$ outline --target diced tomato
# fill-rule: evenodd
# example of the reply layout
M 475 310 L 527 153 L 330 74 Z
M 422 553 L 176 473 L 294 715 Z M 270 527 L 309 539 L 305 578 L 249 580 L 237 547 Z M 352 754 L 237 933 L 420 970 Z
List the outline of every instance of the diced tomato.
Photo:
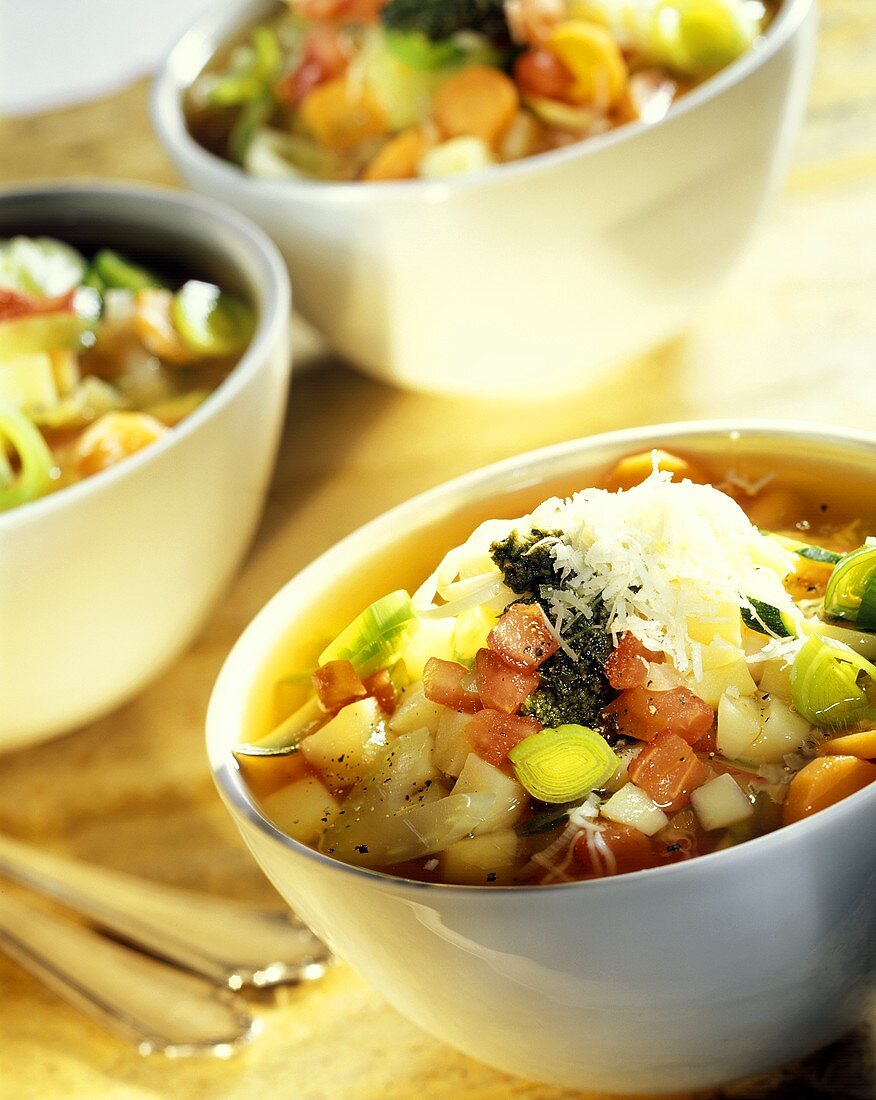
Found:
M 333 712 L 358 699 L 363 698 L 369 693 L 349 660 L 336 660 L 328 662 L 314 671 L 312 678 L 313 685 L 320 703 L 325 710 Z
M 698 740 L 711 729 L 715 719 L 715 710 L 686 688 L 679 687 L 668 691 L 649 691 L 639 686 L 622 692 L 602 713 L 610 725 L 611 730 L 621 735 L 644 741 L 651 741 L 657 734 L 668 731 L 676 734 L 690 744 Z
M 295 108 L 317 87 L 342 74 L 348 66 L 349 58 L 343 41 L 333 27 L 316 25 L 312 28 L 304 44 L 300 62 L 294 70 L 280 78 L 274 86 L 274 94 L 279 103 L 291 108 Z
M 482 705 L 480 698 L 472 683 L 467 682 L 472 678 L 470 671 L 460 664 L 433 657 L 426 662 L 423 675 L 423 683 L 424 693 L 427 699 L 458 711 L 474 712 L 480 709 Z
M 539 675 L 537 671 L 530 671 L 509 665 L 491 650 L 482 648 L 476 653 L 475 664 L 476 685 L 482 702 L 485 707 L 508 713 L 515 713 L 539 685 Z
M 374 22 L 380 10 L 385 4 L 387 0 L 291 0 L 291 6 L 306 20 L 321 20 L 352 24 L 362 24 Z
M 487 762 L 495 766 L 501 766 L 506 760 L 509 751 L 518 743 L 541 729 L 540 723 L 532 717 L 512 715 L 489 709 L 483 709 L 465 727 L 465 735 L 474 752 Z
M 694 742 L 692 743 L 695 751 L 702 754 L 713 754 L 717 752 L 716 731 L 715 727 L 711 729 Z
M 514 66 L 514 78 L 522 94 L 563 101 L 568 100 L 574 83 L 573 75 L 556 54 L 542 47 L 524 51 L 517 59 Z
M 629 779 L 647 793 L 662 809 L 674 812 L 689 804 L 691 792 L 705 781 L 707 774 L 706 769 L 688 742 L 671 732 L 663 732 L 656 736 L 628 766 Z
M 607 822 L 600 828 L 599 839 L 586 832 L 576 840 L 573 849 L 573 857 L 584 873 L 599 876 L 628 873 L 654 866 L 656 861 L 651 842 L 645 834 L 628 825 Z
M 529 670 L 536 669 L 558 650 L 559 644 L 549 626 L 542 610 L 537 604 L 516 603 L 506 610 L 488 637 L 488 644 L 505 662 Z
M 628 689 L 636 687 L 646 687 L 648 675 L 647 663 L 662 663 L 665 658 L 664 654 L 648 650 L 633 633 L 625 633 L 619 640 L 618 644 L 610 656 L 606 665 L 606 675 L 610 685 L 617 690 Z
M 56 297 L 37 297 L 21 291 L 0 288 L 0 321 L 11 320 L 27 317 L 62 312 L 74 312 L 75 289 Z
M 364 685 L 368 694 L 376 699 L 382 710 L 388 714 L 393 714 L 397 705 L 397 693 L 388 671 L 384 669 L 375 673 L 364 681 Z

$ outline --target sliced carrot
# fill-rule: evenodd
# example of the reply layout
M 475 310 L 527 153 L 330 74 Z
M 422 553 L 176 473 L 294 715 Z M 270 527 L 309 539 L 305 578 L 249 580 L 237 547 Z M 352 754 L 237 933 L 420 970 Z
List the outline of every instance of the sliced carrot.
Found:
M 783 811 L 784 824 L 791 824 L 819 811 L 862 789 L 876 780 L 876 765 L 853 756 L 829 756 L 813 759 L 791 780 Z
M 657 449 L 628 456 L 620 460 L 607 476 L 605 482 L 605 487 L 612 490 L 627 489 L 639 484 L 651 474 L 656 459 L 658 469 L 670 472 L 676 480 L 687 479 L 696 482 L 705 482 L 707 479 L 703 471 L 681 456 Z
M 426 142 L 422 131 L 417 128 L 410 128 L 396 135 L 384 144 L 364 170 L 362 178 L 368 181 L 383 181 L 409 179 L 417 176 L 419 162 L 425 151 Z
M 339 151 L 352 150 L 370 139 L 378 138 L 386 133 L 386 122 L 380 107 L 366 89 L 355 90 L 343 76 L 319 85 L 304 98 L 299 110 L 300 118 L 311 135 L 321 144 L 331 149 Z
M 475 136 L 494 147 L 513 120 L 519 107 L 519 94 L 513 81 L 500 71 L 490 67 L 473 65 L 463 69 L 445 80 L 437 90 L 433 105 L 434 118 L 444 137 Z
M 819 750 L 822 755 L 846 755 L 855 757 L 865 760 L 876 760 L 876 728 L 842 735 L 827 739 L 821 745 Z

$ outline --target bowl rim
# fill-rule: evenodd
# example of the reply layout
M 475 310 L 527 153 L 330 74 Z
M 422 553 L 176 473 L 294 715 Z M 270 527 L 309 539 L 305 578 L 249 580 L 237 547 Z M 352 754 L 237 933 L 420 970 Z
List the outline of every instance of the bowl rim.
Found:
M 436 201 L 445 194 L 514 179 L 592 155 L 652 131 L 714 99 L 758 70 L 793 37 L 815 6 L 815 0 L 783 0 L 778 13 L 762 37 L 733 62 L 688 92 L 657 123 L 632 122 L 558 149 L 491 166 L 467 176 L 434 180 L 420 179 L 381 182 L 379 186 L 362 187 L 362 181 L 322 181 L 305 178 L 269 179 L 250 176 L 235 164 L 204 149 L 187 130 L 182 99 L 198 73 L 221 46 L 224 38 L 217 43 L 217 33 L 230 21 L 239 28 L 247 24 L 244 13 L 267 0 L 239 0 L 233 9 L 225 4 L 198 18 L 171 47 L 155 78 L 150 98 L 153 125 L 164 147 L 226 184 L 253 187 L 257 195 L 288 201 L 290 197 L 347 204 L 358 202 L 390 202 L 406 197 Z M 203 44 L 210 47 L 205 57 Z
M 98 196 L 137 202 L 138 212 L 125 217 L 132 224 L 136 224 L 141 207 L 178 214 L 185 235 L 185 214 L 196 214 L 225 227 L 249 253 L 258 271 L 248 283 L 264 297 L 258 309 L 258 323 L 253 338 L 231 371 L 197 408 L 155 442 L 102 471 L 29 502 L 0 513 L 0 538 L 11 530 L 75 505 L 78 501 L 106 489 L 176 447 L 233 401 L 252 377 L 264 368 L 278 342 L 288 339 L 291 311 L 291 289 L 287 268 L 274 242 L 247 218 L 212 198 L 161 186 L 85 179 L 81 180 L 26 183 L 0 189 L 0 208 L 8 200 L 34 198 L 54 199 L 60 204 L 78 197 L 86 199 Z M 115 220 L 113 211 L 105 217 L 109 225 Z M 98 215 L 93 223 L 99 228 L 102 218 Z
M 516 885 L 480 885 L 426 882 L 345 863 L 288 836 L 263 814 L 234 763 L 224 732 L 225 696 L 234 696 L 234 678 L 240 655 L 262 634 L 262 625 L 286 600 L 288 591 L 316 581 L 327 563 L 330 569 L 352 554 L 373 535 L 400 526 L 447 497 L 460 505 L 479 499 L 488 484 L 518 472 L 603 447 L 644 444 L 654 446 L 686 436 L 703 435 L 756 438 L 787 437 L 800 446 L 814 439 L 848 450 L 872 450 L 876 466 L 876 432 L 805 421 L 773 419 L 707 419 L 622 429 L 573 439 L 512 456 L 452 478 L 393 507 L 348 534 L 291 577 L 257 612 L 229 651 L 211 691 L 206 718 L 207 753 L 214 782 L 232 817 L 238 815 L 289 853 L 316 862 L 331 873 L 354 875 L 364 882 L 405 891 L 451 891 L 483 896 L 603 889 L 636 889 L 641 881 L 673 882 L 677 876 L 692 874 L 691 867 L 709 869 L 722 867 L 803 838 L 811 831 L 867 807 L 876 809 L 876 783 L 805 819 L 761 835 L 727 849 L 698 856 L 693 859 L 616 876 L 534 886 Z M 275 628 L 268 649 L 275 649 L 280 635 Z

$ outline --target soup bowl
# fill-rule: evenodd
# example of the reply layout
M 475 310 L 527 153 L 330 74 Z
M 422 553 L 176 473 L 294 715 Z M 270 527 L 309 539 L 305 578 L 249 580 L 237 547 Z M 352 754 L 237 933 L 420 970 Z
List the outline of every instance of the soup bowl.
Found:
M 373 184 L 254 178 L 200 146 L 186 129 L 184 94 L 217 49 L 272 9 L 262 0 L 244 0 L 213 11 L 188 32 L 174 49 L 155 84 L 151 110 L 157 133 L 187 185 L 244 211 L 275 238 L 295 275 L 297 309 L 352 363 L 388 382 L 435 392 L 543 396 L 582 388 L 595 373 L 674 335 L 688 322 L 731 268 L 784 175 L 805 102 L 816 19 L 814 0 L 787 0 L 762 40 L 748 53 L 681 99 L 664 120 L 652 125 L 632 124 L 574 145 L 452 180 L 420 180 Z
M 343 864 L 285 837 L 259 810 L 239 772 L 230 748 L 245 739 L 267 680 L 258 670 L 277 669 L 277 656 L 304 634 L 328 635 L 388 588 L 413 583 L 476 523 L 489 516 L 518 514 L 552 492 L 583 487 L 626 453 L 660 446 L 727 467 L 778 461 L 802 484 L 816 476 L 859 486 L 862 502 L 876 490 L 876 435 L 797 425 L 710 422 L 623 431 L 552 447 L 464 476 L 406 503 L 355 532 L 296 576 L 262 610 L 235 645 L 214 688 L 207 719 L 208 749 L 217 786 L 245 841 L 274 885 L 326 942 L 400 1011 L 428 1031 L 479 1060 L 514 1074 L 568 1087 L 638 1093 L 697 1089 L 730 1081 L 802 1055 L 832 1040 L 855 1021 L 874 971 L 876 785 L 799 823 L 712 855 L 613 878 L 536 887 L 482 887 L 427 884 Z
M 255 226 L 208 200 L 150 188 L 77 184 L 34 187 L 0 194 L 0 238 L 21 233 L 56 236 L 86 250 L 112 246 L 142 260 L 169 261 L 188 277 L 210 278 L 250 300 L 259 316 L 252 342 L 228 377 L 197 409 L 155 443 L 102 472 L 0 516 L 0 750 L 24 745 L 82 725 L 124 701 L 168 664 L 197 631 L 240 562 L 259 518 L 278 443 L 288 385 L 290 293 L 286 269 L 274 246 Z

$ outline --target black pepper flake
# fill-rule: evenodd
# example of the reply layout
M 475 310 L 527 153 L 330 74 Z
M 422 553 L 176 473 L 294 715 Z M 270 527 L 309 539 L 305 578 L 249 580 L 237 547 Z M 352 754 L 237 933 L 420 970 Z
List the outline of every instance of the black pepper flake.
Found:
M 366 844 L 359 844 L 355 846 L 355 850 L 361 854 L 366 854 L 370 851 Z
M 491 872 L 487 874 L 486 878 L 486 882 L 491 883 L 496 881 L 496 873 Z
M 669 853 L 680 851 L 682 846 L 681 846 L 680 842 L 675 842 L 666 846 L 666 852 Z

